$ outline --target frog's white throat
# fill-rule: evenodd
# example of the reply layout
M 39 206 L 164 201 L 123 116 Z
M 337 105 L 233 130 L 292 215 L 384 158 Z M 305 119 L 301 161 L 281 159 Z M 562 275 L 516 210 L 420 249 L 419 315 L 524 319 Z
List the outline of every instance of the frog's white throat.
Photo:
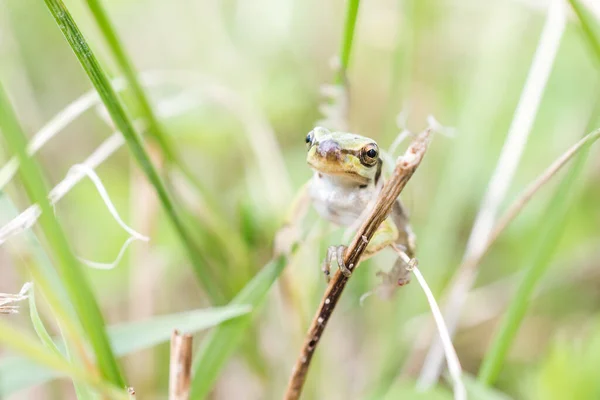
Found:
M 364 181 L 344 175 L 340 175 L 326 174 L 315 170 L 314 179 L 320 181 L 325 186 L 329 185 L 333 188 L 338 188 L 351 189 L 362 188 L 373 185 L 373 181 L 365 178 Z
M 316 172 L 310 184 L 309 192 L 314 207 L 318 213 L 322 217 L 338 225 L 345 226 L 350 226 L 360 217 L 374 195 L 376 190 L 373 181 L 368 181 L 367 185 L 362 185 L 356 181 L 347 177 L 336 175 L 328 175 Z

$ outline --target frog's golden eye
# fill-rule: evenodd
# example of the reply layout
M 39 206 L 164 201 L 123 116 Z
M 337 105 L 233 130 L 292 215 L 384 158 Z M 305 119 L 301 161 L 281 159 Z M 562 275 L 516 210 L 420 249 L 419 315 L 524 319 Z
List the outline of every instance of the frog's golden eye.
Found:
M 372 166 L 377 164 L 378 160 L 379 150 L 376 144 L 372 143 L 362 148 L 360 156 L 361 163 L 362 163 L 366 166 Z

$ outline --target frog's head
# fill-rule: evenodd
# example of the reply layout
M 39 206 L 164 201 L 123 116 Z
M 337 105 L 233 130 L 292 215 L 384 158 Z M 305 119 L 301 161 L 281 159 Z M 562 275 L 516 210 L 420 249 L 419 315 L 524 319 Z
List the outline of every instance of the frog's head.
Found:
M 372 139 L 351 133 L 333 132 L 321 127 L 316 127 L 305 137 L 308 149 L 307 162 L 314 170 L 322 174 L 345 178 L 362 186 L 377 181 L 381 173 L 381 162 L 378 145 Z

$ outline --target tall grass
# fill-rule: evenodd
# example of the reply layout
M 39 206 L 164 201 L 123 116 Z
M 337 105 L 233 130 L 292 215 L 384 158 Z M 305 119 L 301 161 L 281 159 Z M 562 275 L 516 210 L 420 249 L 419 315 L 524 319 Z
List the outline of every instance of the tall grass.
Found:
M 568 220 L 569 212 L 575 199 L 575 195 L 578 191 L 576 184 L 585 164 L 588 154 L 590 144 L 586 146 L 576 158 L 573 165 L 561 182 L 544 213 L 545 217 L 539 227 L 541 234 L 531 253 L 531 259 L 527 264 L 524 275 L 503 319 L 498 333 L 484 359 L 478 377 L 481 382 L 487 385 L 493 385 L 496 381 L 504 364 L 507 353 L 513 343 L 518 330 L 531 303 L 530 299 L 539 282 L 547 270 L 564 231 L 564 227 Z M 592 121 L 596 122 L 598 118 L 594 117 Z
M 211 298 L 214 303 L 220 303 L 225 299 L 221 289 L 214 285 L 214 279 L 209 267 L 209 262 L 198 249 L 191 235 L 176 210 L 175 205 L 164 184 L 142 144 L 140 135 L 135 130 L 132 123 L 99 63 L 63 2 L 59 0 L 45 0 L 48 8 L 92 83 L 98 92 L 113 121 L 125 138 L 134 157 L 153 186 L 182 243 L 186 249 L 195 271 L 206 292 Z M 103 24 L 106 30 L 107 24 Z
M 158 145 L 162 153 L 170 162 L 175 162 L 177 158 L 174 147 L 164 132 L 152 107 L 139 81 L 136 71 L 119 38 L 110 20 L 104 7 L 99 0 L 87 0 L 87 3 L 111 51 L 117 62 L 119 67 L 123 72 L 136 99 L 141 108 L 142 113 L 149 126 L 149 134 Z
M 574 162 L 567 175 L 562 180 L 545 212 L 548 217 L 544 219 L 539 231 L 544 232 L 535 246 L 525 274 L 509 307 L 490 350 L 484 359 L 478 377 L 481 382 L 487 385 L 493 385 L 496 381 L 505 361 L 507 353 L 513 343 L 518 330 L 521 325 L 529 306 L 532 294 L 550 265 L 550 261 L 560 241 L 564 226 L 567 222 L 570 209 L 575 200 L 575 194 L 579 191 L 576 186 L 578 179 L 582 172 L 589 153 L 591 142 L 586 145 Z M 575 0 L 569 1 L 579 20 L 587 43 L 596 62 L 600 62 L 600 40 L 597 29 L 588 12 L 581 3 Z M 600 121 L 598 117 L 600 109 L 597 105 L 593 111 L 587 130 L 595 128 Z
M 339 54 L 339 63 L 340 63 L 336 77 L 336 84 L 343 84 L 347 83 L 347 71 L 349 67 L 352 48 L 353 46 L 354 35 L 358 13 L 360 2 L 360 0 L 348 0 L 346 8 L 346 12 L 344 29 Z
M 305 243 L 318 240 L 321 247 L 339 242 L 334 235 L 299 242 L 291 256 L 271 259 L 273 231 L 291 186 L 310 176 L 304 161 L 303 136 L 314 122 L 317 86 L 324 80 L 327 54 L 338 53 L 334 85 L 345 87 L 352 67 L 353 120 L 364 126 L 382 113 L 390 122 L 383 133 L 368 131 L 383 147 L 395 139 L 392 117 L 399 112 L 398 97 L 411 102 L 411 125 L 418 125 L 422 114 L 436 114 L 458 129 L 456 138 L 435 137 L 427 160 L 405 197 L 418 236 L 420 265 L 437 299 L 457 265 L 513 112 L 535 44 L 529 39 L 538 32 L 542 14 L 528 3 L 428 2 L 367 3 L 354 0 L 318 7 L 309 2 L 199 2 L 187 7 L 160 1 L 141 6 L 85 0 L 107 49 L 132 92 L 138 115 L 131 115 L 97 59 L 81 29 L 86 18 L 73 18 L 61 0 L 44 0 L 47 7 L 126 142 L 128 151 L 116 156 L 114 163 L 135 159 L 158 196 L 175 237 L 157 221 L 149 252 L 159 274 L 150 297 L 158 309 L 195 309 L 199 301 L 174 249 L 183 248 L 202 287 L 214 305 L 232 299 L 226 308 L 177 313 L 106 327 L 97 298 L 113 298 L 105 313 L 109 320 L 123 317 L 115 310 L 130 301 L 121 275 L 127 265 L 108 273 L 93 272 L 95 298 L 87 274 L 73 255 L 72 246 L 47 199 L 47 181 L 56 177 L 58 166 L 44 161 L 46 172 L 39 167 L 38 155 L 26 155 L 26 137 L 20 125 L 32 125 L 25 117 L 19 124 L 5 93 L 0 87 L 0 128 L 8 146 L 4 155 L 17 154 L 21 166 L 19 178 L 30 202 L 40 204 L 39 231 L 24 231 L 27 249 L 12 249 L 40 296 L 30 298 L 30 325 L 37 338 L 0 316 L 0 344 L 19 355 L 0 359 L 0 396 L 67 376 L 73 380 L 78 397 L 128 398 L 124 386 L 139 386 L 140 397 L 164 394 L 167 364 L 160 346 L 155 370 L 142 381 L 125 380 L 117 358 L 167 342 L 173 327 L 193 332 L 216 327 L 201 338 L 194 359 L 191 398 L 223 397 L 279 398 L 292 365 L 307 316 L 292 314 L 313 309 L 324 288 L 317 266 L 322 255 Z M 464 382 L 470 398 L 525 397 L 523 387 L 546 365 L 546 341 L 573 327 L 572 315 L 590 324 L 600 317 L 586 302 L 593 298 L 595 277 L 591 272 L 582 283 L 572 277 L 556 285 L 560 296 L 532 295 L 550 270 L 556 254 L 567 259 L 581 243 L 596 244 L 590 224 L 597 215 L 598 194 L 591 165 L 598 162 L 590 151 L 588 168 L 582 153 L 551 195 L 540 192 L 510 230 L 506 230 L 482 266 L 479 284 L 488 285 L 512 275 L 517 293 L 487 291 L 496 307 L 469 304 L 480 321 L 503 320 L 489 352 L 484 351 L 491 329 L 460 329 L 455 345 L 465 373 Z M 306 391 L 305 398 L 399 398 L 450 399 L 452 394 L 445 385 L 435 384 L 429 392 L 419 393 L 411 368 L 426 351 L 421 335 L 425 304 L 413 283 L 388 302 L 370 298 L 359 308 L 358 298 L 378 283 L 374 269 L 387 269 L 389 255 L 383 254 L 356 272 L 329 326 Z M 582 54 L 600 59 L 598 22 L 582 1 L 570 0 L 581 28 L 576 39 L 569 24 L 536 121 L 510 187 L 505 188 L 506 199 L 573 139 L 562 133 L 579 131 L 582 112 L 593 93 Z M 149 95 L 144 74 L 137 76 L 133 54 L 147 56 L 144 63 L 183 64 L 170 83 L 155 84 L 157 94 L 186 86 L 199 101 L 193 112 L 167 121 Z M 27 82 L 46 113 L 45 85 L 54 57 L 30 56 L 27 46 L 43 41 L 43 29 L 15 24 L 15 30 L 29 30 L 13 44 L 25 54 L 15 78 L 0 66 L 3 80 L 19 91 L 19 103 L 27 106 Z M 518 364 L 507 356 L 520 335 L 530 338 L 523 322 L 545 328 L 535 339 L 541 349 L 525 353 Z M 297 309 L 286 304 L 283 294 L 270 291 L 286 265 L 297 298 L 308 302 Z M 15 217 L 15 184 L 0 194 L 0 221 Z M 162 29 L 169 33 L 146 54 L 142 46 L 129 53 L 124 43 L 137 45 Z M 108 164 L 102 172 L 118 194 L 130 182 Z M 148 154 L 157 152 L 167 163 L 168 176 L 153 165 Z M 114 9 L 136 11 L 129 25 L 118 25 L 123 15 L 106 13 Z M 72 127 L 86 133 L 72 143 L 92 139 L 93 122 Z M 55 147 L 44 145 L 43 161 L 57 157 Z M 68 223 L 76 212 L 75 207 L 56 213 Z M 146 141 L 134 123 L 134 116 L 146 122 Z M 227 7 L 229 29 L 220 32 L 223 7 Z M 211 82 L 213 75 L 231 83 L 232 91 Z M 191 156 L 186 165 L 177 150 L 187 146 Z M 8 6 L 17 13 L 31 10 L 14 2 Z M 198 60 L 199 78 L 191 72 L 190 59 Z M 574 334 L 585 347 L 588 329 Z M 97 233 L 110 239 L 112 232 L 98 225 Z M 509 304 L 504 316 L 497 315 L 498 304 Z M 185 57 L 172 57 L 180 47 L 186 49 Z M 63 337 L 52 336 L 55 321 Z M 330 32 L 333 19 L 344 27 Z M 595 256 L 585 253 L 593 271 Z M 181 10 L 175 19 L 164 10 Z
M 26 152 L 26 137 L 21 129 L 3 88 L 0 85 L 0 106 L 2 131 L 6 140 L 17 155 L 21 164 L 21 176 L 24 187 L 31 201 L 40 205 L 41 211 L 39 223 L 56 260 L 56 266 L 60 273 L 70 301 L 77 313 L 79 320 L 92 347 L 101 373 L 104 378 L 118 387 L 125 387 L 125 382 L 106 336 L 102 314 L 79 263 L 73 254 L 61 227 L 55 219 L 53 210 L 46 196 L 47 192 L 41 170 L 34 160 L 29 157 Z

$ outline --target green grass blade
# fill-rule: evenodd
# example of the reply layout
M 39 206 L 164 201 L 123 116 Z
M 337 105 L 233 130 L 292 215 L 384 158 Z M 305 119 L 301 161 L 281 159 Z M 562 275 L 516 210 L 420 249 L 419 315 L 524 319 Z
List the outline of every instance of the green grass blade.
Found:
M 182 332 L 196 332 L 213 327 L 230 320 L 250 313 L 253 308 L 244 304 L 234 305 L 203 310 L 198 310 L 157 317 L 144 321 L 122 324 L 109 328 L 109 335 L 118 355 L 126 354 L 148 348 L 169 340 L 173 330 L 177 329 Z
M 212 208 L 217 204 L 208 191 L 198 180 L 184 164 L 164 130 L 155 112 L 153 107 L 140 82 L 134 66 L 118 36 L 116 30 L 100 0 L 87 0 L 87 3 L 110 49 L 114 56 L 119 67 L 123 72 L 128 83 L 141 109 L 144 119 L 148 121 L 149 129 L 149 133 L 158 145 L 168 161 L 177 165 L 187 179 L 197 190 L 202 195 Z
M 78 381 L 86 383 L 107 396 L 111 399 L 129 399 L 128 395 L 124 390 L 120 390 L 116 387 L 108 384 L 88 373 L 83 369 L 77 368 L 70 364 L 61 356 L 46 347 L 33 337 L 10 326 L 9 323 L 0 318 L 0 343 L 15 351 L 20 353 L 33 362 L 67 375 Z M 30 373 L 31 369 L 21 370 L 26 373 Z
M 71 363 L 77 363 L 83 366 L 82 357 L 86 357 L 81 328 L 75 312 L 63 285 L 50 260 L 33 231 L 28 230 L 22 233 L 26 240 L 27 248 L 31 255 L 31 260 L 27 259 L 28 269 L 35 283 L 29 298 L 31 320 L 38 336 L 47 347 L 55 346 L 55 342 L 47 340 L 50 336 L 47 332 L 37 311 L 34 290 L 40 289 L 59 325 L 65 333 L 64 342 L 67 348 L 67 357 Z M 18 215 L 18 211 L 14 205 L 4 193 L 0 192 L 0 225 L 3 225 Z M 76 393 L 79 399 L 87 399 L 91 397 L 88 387 L 73 381 Z M 27 371 L 35 376 L 35 371 L 42 369 L 44 374 L 46 370 L 36 365 L 29 365 L 20 370 L 18 366 L 13 370 Z M 3 392 L 2 388 L 3 384 L 0 376 L 0 396 Z M 12 378 L 10 382 L 16 382 Z
M 599 65 L 600 65 L 600 29 L 598 21 L 595 21 L 591 14 L 579 0 L 569 0 L 571 5 L 581 24 L 585 36 Z
M 344 29 L 344 34 L 340 50 L 340 64 L 339 71 L 336 77 L 336 84 L 344 84 L 346 77 L 346 73 L 348 69 L 349 65 L 356 23 L 360 0 L 348 0 L 346 11 L 346 15 Z
M 415 0 L 402 0 L 398 8 L 398 16 L 401 26 L 395 36 L 395 42 L 396 42 L 391 65 L 391 74 L 385 118 L 385 122 L 383 132 L 387 135 L 396 135 L 398 130 L 397 121 L 398 113 L 402 111 L 402 102 L 406 104 L 412 75 L 412 61 L 415 55 L 414 46 L 414 32 L 416 23 L 415 21 L 417 14 Z
M 515 338 L 521 323 L 527 311 L 531 296 L 541 278 L 547 270 L 553 255 L 562 235 L 568 214 L 573 198 L 572 194 L 575 183 L 585 164 L 590 144 L 587 144 L 574 161 L 573 165 L 561 182 L 539 224 L 539 230 L 541 234 L 533 252 L 533 256 L 526 271 L 525 275 L 516 292 L 503 319 L 498 333 L 492 343 L 491 349 L 486 354 L 477 379 L 485 385 L 493 385 L 501 370 L 507 354 Z
M 204 340 L 199 351 L 195 357 L 192 370 L 193 375 L 190 390 L 190 399 L 203 399 L 209 393 L 226 362 L 242 341 L 255 313 L 253 313 L 232 321 L 226 322 L 210 333 Z M 252 279 L 232 301 L 231 305 L 242 304 L 250 304 L 254 310 L 258 309 L 265 299 L 270 288 L 282 271 L 288 261 L 287 257 L 281 256 L 269 263 Z
M 476 378 L 471 375 L 467 374 L 463 374 L 462 379 L 465 385 L 468 394 L 468 398 L 480 400 L 512 400 L 509 396 L 492 388 L 482 385 Z
M 173 330 L 177 329 L 183 332 L 194 333 L 211 328 L 231 319 L 250 313 L 251 307 L 244 305 L 234 305 L 218 308 L 197 310 L 155 317 L 146 320 L 119 324 L 106 328 L 109 338 L 117 356 L 124 356 L 169 341 Z M 57 378 L 63 375 L 61 371 L 44 368 L 34 364 L 28 360 L 20 357 L 3 358 L 0 364 L 0 397 L 10 395 L 16 392 Z M 59 351 L 63 349 L 63 345 L 58 345 Z
M 71 337 L 77 339 L 80 335 L 80 327 L 76 315 L 75 309 L 70 301 L 64 285 L 57 272 L 54 268 L 48 255 L 35 234 L 32 230 L 28 230 L 22 233 L 26 240 L 27 249 L 32 257 L 27 264 L 30 273 L 36 286 L 42 293 L 59 323 L 68 333 Z M 3 225 L 14 218 L 19 214 L 18 210 L 8 196 L 4 193 L 0 191 L 0 224 Z
M 87 3 L 110 49 L 114 56 L 119 67 L 123 72 L 126 79 L 141 109 L 144 119 L 149 123 L 149 133 L 159 146 L 168 161 L 175 163 L 181 170 L 190 183 L 204 196 L 211 206 L 217 205 L 216 200 L 209 197 L 210 193 L 194 176 L 184 164 L 164 130 L 155 112 L 153 107 L 140 82 L 134 66 L 118 36 L 116 30 L 100 0 L 87 0 Z
M 26 138 L 20 127 L 6 95 L 0 84 L 0 125 L 7 142 L 19 158 L 21 165 L 21 174 L 23 185 L 31 201 L 39 204 L 42 212 L 39 219 L 39 223 L 53 252 L 60 275 L 84 330 L 93 348 L 100 371 L 105 378 L 117 386 L 124 387 L 125 383 L 111 349 L 104 328 L 104 322 L 101 312 L 78 262 L 71 251 L 61 227 L 55 218 L 53 210 L 46 196 L 47 192 L 39 166 L 26 154 Z
M 177 158 L 173 147 L 166 136 L 146 95 L 138 79 L 134 67 L 116 33 L 115 29 L 110 20 L 106 11 L 99 0 L 87 0 L 87 3 L 108 45 L 116 60 L 119 67 L 123 72 L 136 99 L 140 106 L 144 117 L 148 123 L 149 127 L 149 133 L 155 140 L 161 149 L 167 160 L 173 161 Z
M 50 335 L 47 331 L 41 318 L 38 312 L 36 303 L 35 298 L 35 286 L 30 289 L 29 295 L 29 301 L 30 317 L 35 331 L 42 344 L 59 356 L 63 356 L 62 355 L 55 343 L 52 339 Z
M 58 358 L 63 357 L 63 355 L 48 332 L 38 312 L 35 297 L 35 286 L 31 288 L 29 295 L 29 301 L 30 317 L 35 331 L 38 337 L 44 346 L 53 352 Z M 88 399 L 92 396 L 89 388 L 76 380 L 73 380 L 74 388 L 78 399 Z M 72 364 L 74 360 L 71 357 L 71 352 L 68 352 L 67 356 Z M 67 347 L 70 344 L 65 340 L 64 342 Z
M 248 260 L 248 250 L 238 232 L 232 229 L 228 229 L 227 222 L 219 210 L 218 201 L 208 189 L 198 180 L 181 159 L 165 132 L 139 80 L 134 66 L 117 34 L 116 30 L 100 0 L 87 0 L 88 5 L 119 67 L 123 72 L 141 109 L 144 119 L 149 123 L 149 133 L 158 145 L 169 162 L 178 166 L 183 175 L 201 197 L 211 211 L 205 217 L 208 224 L 207 231 L 221 239 L 222 253 L 229 255 L 239 255 L 243 260 Z M 237 263 L 234 267 L 244 267 L 244 265 Z
M 133 155 L 153 186 L 168 216 L 187 251 L 195 272 L 207 293 L 214 303 L 223 302 L 223 296 L 215 282 L 208 268 L 208 262 L 198 250 L 195 244 L 180 218 L 162 180 L 152 164 L 149 156 L 145 150 L 140 139 L 115 92 L 94 54 L 89 47 L 85 38 L 61 0 L 45 0 L 46 5 L 54 18 L 65 38 L 71 47 L 89 78 L 96 89 L 115 125 L 123 135 Z

